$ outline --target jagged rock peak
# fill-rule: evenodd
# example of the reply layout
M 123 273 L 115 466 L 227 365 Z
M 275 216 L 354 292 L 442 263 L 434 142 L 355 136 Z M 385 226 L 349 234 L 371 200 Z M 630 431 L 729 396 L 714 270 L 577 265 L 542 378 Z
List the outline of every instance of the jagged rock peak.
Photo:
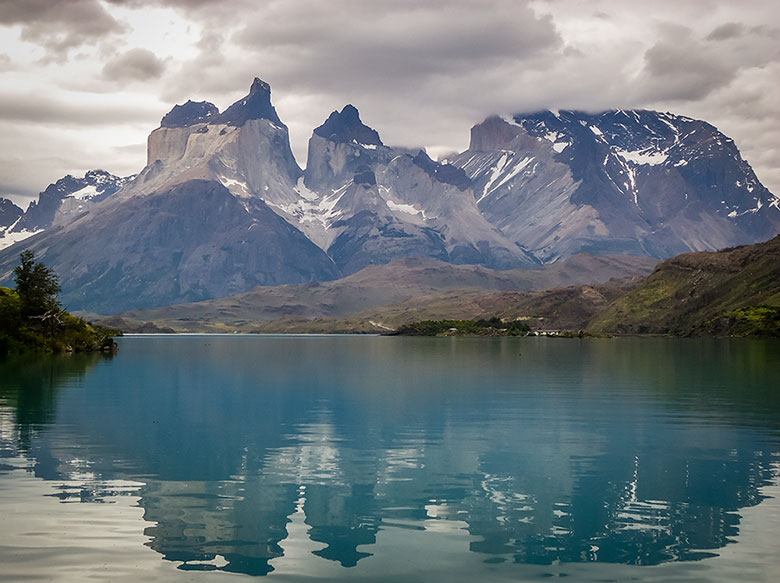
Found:
M 270 85 L 266 82 L 257 77 L 255 77 L 251 86 L 249 95 L 251 96 L 260 93 L 267 94 L 270 101 L 270 95 L 271 89 Z
M 271 102 L 271 89 L 269 84 L 256 77 L 252 84 L 248 95 L 230 106 L 214 120 L 214 123 L 221 123 L 236 126 L 243 126 L 248 120 L 261 119 L 266 119 L 277 125 L 284 126 Z
M 0 229 L 10 226 L 18 220 L 23 214 L 23 210 L 8 199 L 0 197 Z
M 323 124 L 314 130 L 314 134 L 336 143 L 347 143 L 354 142 L 365 145 L 382 145 L 378 132 L 363 123 L 360 119 L 358 109 L 349 103 L 339 112 L 334 110 Z
M 97 185 L 99 186 L 108 183 L 112 183 L 122 179 L 102 169 L 88 170 L 83 178 L 88 182 L 86 183 Z
M 162 118 L 161 123 L 161 127 L 170 128 L 185 127 L 191 125 L 210 121 L 219 114 L 218 108 L 213 104 L 206 101 L 196 102 L 189 100 L 184 105 L 175 105 L 171 111 Z
M 509 120 L 493 115 L 471 128 L 471 136 L 469 150 L 476 151 L 486 151 L 507 149 L 509 145 L 518 135 L 522 130 L 518 127 L 518 123 L 510 118 Z
M 457 167 L 450 164 L 442 164 L 434 161 L 421 149 L 413 159 L 413 163 L 420 168 L 437 181 L 455 186 L 460 190 L 465 190 L 473 185 L 468 177 L 463 169 Z

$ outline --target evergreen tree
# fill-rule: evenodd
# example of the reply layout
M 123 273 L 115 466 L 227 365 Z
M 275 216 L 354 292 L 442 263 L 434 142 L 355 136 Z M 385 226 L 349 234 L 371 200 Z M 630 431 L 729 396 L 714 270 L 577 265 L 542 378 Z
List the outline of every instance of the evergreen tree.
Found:
M 17 292 L 21 301 L 21 317 L 26 320 L 32 318 L 43 319 L 59 313 L 60 307 L 58 295 L 61 290 L 57 274 L 42 263 L 36 262 L 33 251 L 25 250 L 20 255 L 21 264 L 14 269 L 14 273 Z

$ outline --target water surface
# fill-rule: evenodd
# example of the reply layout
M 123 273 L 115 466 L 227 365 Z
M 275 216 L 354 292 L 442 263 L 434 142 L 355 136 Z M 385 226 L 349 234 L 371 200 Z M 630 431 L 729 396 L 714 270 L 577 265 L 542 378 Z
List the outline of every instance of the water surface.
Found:
M 774 581 L 780 577 L 778 479 L 780 464 L 780 344 L 771 341 L 650 339 L 452 338 L 217 336 L 149 337 L 123 337 L 117 356 L 20 357 L 0 362 L 0 580 L 211 580 L 232 573 L 281 580 L 440 581 L 532 581 L 568 575 L 574 580 L 701 581 Z

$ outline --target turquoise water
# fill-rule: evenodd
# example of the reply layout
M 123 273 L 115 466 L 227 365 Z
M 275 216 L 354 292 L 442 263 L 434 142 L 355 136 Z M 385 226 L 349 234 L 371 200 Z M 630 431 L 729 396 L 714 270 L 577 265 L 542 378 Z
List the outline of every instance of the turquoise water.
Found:
M 117 356 L 26 357 L 0 362 L 0 580 L 210 581 L 239 574 L 281 580 L 440 581 L 533 581 L 566 575 L 577 581 L 776 581 L 779 577 L 780 503 L 780 343 L 771 341 L 650 338 L 646 339 L 450 338 L 215 336 L 138 337 L 122 337 Z

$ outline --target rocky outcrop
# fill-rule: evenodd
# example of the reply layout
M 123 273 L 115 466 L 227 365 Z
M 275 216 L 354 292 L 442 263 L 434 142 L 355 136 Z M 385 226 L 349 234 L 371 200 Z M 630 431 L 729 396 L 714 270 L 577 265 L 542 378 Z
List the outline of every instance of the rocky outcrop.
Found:
M 354 177 L 356 173 L 369 169 L 373 171 L 377 166 L 387 164 L 395 155 L 392 149 L 383 144 L 377 132 L 364 124 L 360 119 L 358 110 L 353 105 L 346 105 L 341 112 L 334 111 L 322 125 L 315 129 L 309 141 L 306 173 L 304 175 L 304 182 L 307 188 L 322 193 L 340 188 Z
M 218 108 L 211 103 L 205 101 L 199 102 L 195 102 L 188 100 L 185 104 L 179 105 L 175 105 L 171 111 L 162 118 L 160 127 L 171 128 L 185 127 L 199 123 L 204 123 L 215 117 L 219 114 Z

